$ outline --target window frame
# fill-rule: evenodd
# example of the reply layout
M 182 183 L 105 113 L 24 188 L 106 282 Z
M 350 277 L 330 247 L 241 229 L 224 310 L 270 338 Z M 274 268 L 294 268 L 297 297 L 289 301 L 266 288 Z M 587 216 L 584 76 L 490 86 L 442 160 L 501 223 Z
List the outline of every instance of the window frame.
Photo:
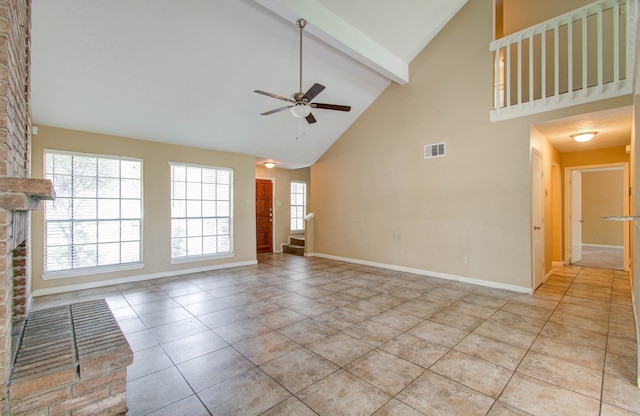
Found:
M 143 237 L 144 233 L 144 165 L 143 159 L 117 155 L 101 154 L 62 150 L 58 149 L 43 149 L 43 176 L 48 179 L 55 183 L 56 177 L 68 177 L 71 181 L 71 195 L 65 196 L 58 195 L 54 201 L 45 201 L 43 212 L 43 270 L 42 279 L 47 280 L 106 273 L 127 270 L 139 269 L 144 267 L 143 257 L 144 249 Z M 100 244 L 107 244 L 107 242 L 99 242 L 99 225 L 101 221 L 138 221 L 138 239 L 122 240 L 122 228 L 117 242 L 120 246 L 119 263 L 78 267 L 74 266 L 73 249 L 75 245 L 72 236 L 70 246 L 71 252 L 70 257 L 71 269 L 48 270 L 48 249 L 57 245 L 55 244 L 49 245 L 49 224 L 69 222 L 74 229 L 77 224 L 88 224 L 94 221 L 96 229 L 96 250 Z M 139 171 L 139 198 L 123 197 L 123 180 L 129 180 L 137 178 L 123 177 L 122 166 L 119 165 L 118 177 L 105 175 L 101 176 L 97 169 L 101 160 L 115 160 L 119 162 L 133 162 L 138 163 Z M 52 211 L 48 207 L 63 199 L 68 200 L 72 207 L 75 199 L 95 199 L 96 211 L 95 218 L 75 218 L 72 211 L 70 220 L 54 219 L 47 219 L 47 213 Z M 77 195 L 73 195 L 73 176 L 95 178 L 96 184 L 96 191 L 95 198 Z M 47 155 L 71 156 L 71 163 L 72 171 L 68 174 L 47 171 Z M 96 171 L 94 176 L 83 174 L 74 175 L 73 168 L 73 157 L 96 158 Z M 119 213 L 117 218 L 101 218 L 98 212 L 100 200 L 119 200 Z M 118 197 L 101 197 L 99 179 L 118 179 Z M 122 243 L 138 242 L 139 256 L 137 261 L 122 262 Z M 122 217 L 122 201 L 139 201 L 139 217 Z M 98 257 L 95 263 L 99 263 Z
M 304 181 L 291 181 L 290 184 L 290 233 L 301 233 L 305 231 L 305 223 L 304 219 L 306 215 L 307 205 L 307 183 Z M 294 185 L 303 185 L 304 187 L 302 194 L 303 200 L 303 204 L 301 205 L 293 203 L 293 199 L 294 191 L 293 189 Z M 293 215 L 293 207 L 302 207 L 302 215 L 298 217 Z M 294 221 L 301 221 L 302 228 L 293 228 Z M 295 194 L 301 194 L 297 192 L 296 192 Z
M 170 213 L 169 217 L 170 225 L 170 245 L 169 258 L 171 264 L 176 264 L 234 257 L 233 218 L 233 212 L 234 208 L 233 199 L 234 172 L 232 168 L 228 167 L 177 162 L 169 162 L 170 168 L 169 176 L 170 188 Z M 228 216 L 223 216 L 207 217 L 203 216 L 197 217 L 188 217 L 185 206 L 185 216 L 174 216 L 174 208 L 176 200 L 184 200 L 180 198 L 175 198 L 174 177 L 174 167 L 194 168 L 228 172 L 229 178 L 228 190 L 229 200 L 228 198 L 229 209 Z M 174 232 L 173 223 L 174 219 L 181 219 L 187 221 L 189 218 L 194 219 L 202 219 L 207 218 L 211 219 L 228 218 L 228 239 L 229 251 L 210 253 L 186 255 L 174 257 L 173 247 L 174 239 L 179 238 L 174 236 Z M 199 199 L 191 199 L 191 201 L 200 201 L 202 208 L 202 201 L 214 202 L 218 203 L 218 199 L 202 199 L 202 195 Z M 187 197 L 185 188 L 185 205 L 190 199 Z M 185 175 L 185 187 L 188 182 Z M 201 192 L 203 182 L 200 180 Z

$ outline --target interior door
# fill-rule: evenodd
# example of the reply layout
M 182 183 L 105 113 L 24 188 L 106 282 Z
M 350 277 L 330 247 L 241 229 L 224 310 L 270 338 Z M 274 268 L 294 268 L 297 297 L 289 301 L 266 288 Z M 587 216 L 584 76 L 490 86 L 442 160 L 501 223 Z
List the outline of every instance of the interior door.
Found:
M 257 254 L 273 252 L 273 182 L 270 180 L 260 179 L 256 179 L 256 232 Z
M 579 262 L 582 258 L 582 226 L 583 222 L 582 217 L 582 172 L 573 169 L 571 176 L 571 255 L 570 262 L 573 263 Z
M 534 289 L 541 285 L 544 281 L 545 271 L 544 246 L 544 193 L 543 170 L 543 158 L 541 154 L 534 152 L 532 154 L 532 246 L 532 271 L 533 275 L 532 279 Z

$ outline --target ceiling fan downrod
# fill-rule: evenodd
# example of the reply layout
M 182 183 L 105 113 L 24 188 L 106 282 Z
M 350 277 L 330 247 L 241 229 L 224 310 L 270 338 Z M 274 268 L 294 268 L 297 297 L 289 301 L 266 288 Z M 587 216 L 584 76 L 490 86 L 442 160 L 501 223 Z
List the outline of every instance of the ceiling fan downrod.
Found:
M 299 85 L 299 90 L 300 94 L 304 94 L 302 92 L 302 54 L 303 30 L 308 22 L 304 19 L 300 18 L 296 21 L 296 23 L 299 29 Z

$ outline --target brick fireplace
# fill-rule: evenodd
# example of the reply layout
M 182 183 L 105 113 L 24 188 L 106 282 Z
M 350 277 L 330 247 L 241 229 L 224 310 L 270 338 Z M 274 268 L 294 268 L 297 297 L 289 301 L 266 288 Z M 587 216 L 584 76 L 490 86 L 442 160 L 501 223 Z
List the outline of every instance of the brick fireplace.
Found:
M 30 56 L 31 0 L 0 0 L 0 382 L 2 386 L 0 397 L 0 414 L 12 415 L 25 414 L 125 414 L 126 367 L 132 362 L 133 353 L 105 301 L 101 300 L 34 312 L 30 312 L 30 211 L 40 209 L 41 199 L 54 199 L 54 191 L 50 180 L 30 178 L 31 128 L 30 99 Z
M 30 0 L 0 0 L 0 179 L 11 181 L 28 178 L 30 169 L 30 140 L 31 120 L 29 108 L 30 90 Z M 29 209 L 20 209 L 20 203 L 30 203 L 32 199 L 25 194 L 19 195 L 7 188 L 2 194 L 3 207 L 0 208 L 0 380 L 3 386 L 3 393 L 0 397 L 0 412 L 6 415 L 7 397 L 7 384 L 12 360 L 12 327 L 14 321 L 18 322 L 25 317 L 29 309 L 29 273 L 27 268 L 29 253 Z

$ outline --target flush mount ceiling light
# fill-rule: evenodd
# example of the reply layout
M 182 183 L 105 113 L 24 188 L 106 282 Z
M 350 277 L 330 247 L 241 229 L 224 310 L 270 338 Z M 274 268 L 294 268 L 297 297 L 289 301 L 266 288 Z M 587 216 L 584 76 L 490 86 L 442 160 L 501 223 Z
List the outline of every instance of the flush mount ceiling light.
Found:
M 264 165 L 266 168 L 271 169 L 275 167 L 276 165 L 276 163 L 274 162 L 265 162 Z
M 597 133 L 597 132 L 593 131 L 591 132 L 585 132 L 572 135 L 570 136 L 577 142 L 581 142 L 579 143 L 587 142 L 593 139 Z

